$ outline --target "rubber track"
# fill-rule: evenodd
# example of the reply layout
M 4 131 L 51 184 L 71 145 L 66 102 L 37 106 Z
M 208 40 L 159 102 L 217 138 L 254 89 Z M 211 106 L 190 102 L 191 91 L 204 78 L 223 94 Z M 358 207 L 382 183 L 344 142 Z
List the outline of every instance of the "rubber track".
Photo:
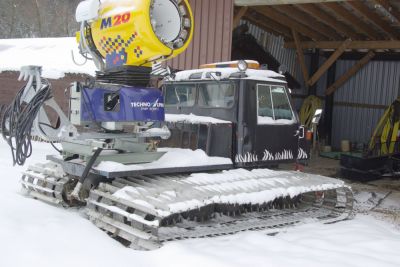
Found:
M 55 163 L 50 162 L 42 164 L 40 163 L 33 165 L 29 166 L 27 170 L 23 172 L 21 180 L 21 184 L 26 193 L 34 198 L 36 198 L 51 204 L 60 205 L 66 205 L 63 198 L 64 186 L 69 180 L 68 176 L 64 173 L 59 165 Z
M 241 231 L 266 229 L 275 232 L 282 228 L 307 222 L 311 220 L 332 223 L 353 217 L 353 194 L 350 188 L 340 183 L 331 185 L 331 189 L 304 192 L 300 195 L 293 197 L 281 197 L 265 203 L 229 204 L 217 203 L 206 205 L 195 209 L 173 214 L 160 214 L 159 210 L 168 209 L 167 202 L 161 203 L 158 198 L 165 197 L 163 191 L 176 189 L 186 196 L 194 198 L 199 196 L 198 190 L 192 190 L 183 182 L 187 176 L 176 176 L 167 175 L 154 177 L 131 177 L 123 179 L 117 179 L 111 184 L 100 184 L 99 188 L 91 191 L 88 201 L 87 212 L 90 220 L 97 226 L 128 245 L 135 249 L 150 250 L 160 247 L 163 242 L 193 238 L 201 238 L 233 234 Z M 130 201 L 114 194 L 127 186 L 139 188 L 145 192 L 134 197 L 144 197 L 139 201 Z M 322 185 L 324 180 L 321 176 L 304 175 L 304 182 L 307 178 L 320 179 Z M 283 180 L 293 174 L 288 172 L 274 172 L 286 178 L 280 178 Z M 331 182 L 336 179 L 326 178 L 325 182 Z M 169 204 L 173 203 L 174 199 L 169 199 Z M 267 172 L 267 176 L 272 173 Z

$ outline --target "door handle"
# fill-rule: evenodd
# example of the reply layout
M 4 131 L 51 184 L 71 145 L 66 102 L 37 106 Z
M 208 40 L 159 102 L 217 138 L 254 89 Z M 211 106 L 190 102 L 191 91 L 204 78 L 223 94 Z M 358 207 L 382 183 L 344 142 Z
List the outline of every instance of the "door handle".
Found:
M 305 130 L 304 126 L 300 126 L 298 130 L 297 129 L 294 136 L 298 136 L 300 138 L 298 139 L 303 139 L 305 136 Z

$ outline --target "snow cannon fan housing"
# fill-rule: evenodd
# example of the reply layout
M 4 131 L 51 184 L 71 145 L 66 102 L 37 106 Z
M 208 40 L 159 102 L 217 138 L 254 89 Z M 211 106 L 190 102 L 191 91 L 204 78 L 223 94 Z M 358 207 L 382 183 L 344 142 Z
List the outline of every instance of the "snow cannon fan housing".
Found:
M 186 0 L 103 0 L 99 1 L 96 0 L 92 1 L 84 1 L 79 4 L 76 13 L 76 19 L 80 22 L 84 23 L 83 31 L 77 33 L 77 38 L 79 42 L 83 33 L 84 42 L 92 55 L 94 54 L 106 63 L 105 69 L 108 70 L 122 66 L 130 66 L 151 67 L 153 61 L 160 62 L 176 56 L 183 52 L 187 47 L 192 39 L 193 31 L 193 16 L 190 6 Z M 98 7 L 97 17 L 92 13 Z

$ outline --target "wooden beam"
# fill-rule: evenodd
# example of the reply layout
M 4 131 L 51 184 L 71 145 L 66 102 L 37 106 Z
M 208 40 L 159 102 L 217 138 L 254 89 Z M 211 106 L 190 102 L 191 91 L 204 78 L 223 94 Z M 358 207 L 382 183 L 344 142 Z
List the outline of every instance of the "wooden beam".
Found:
M 291 18 L 287 16 L 277 12 L 272 8 L 268 6 L 260 6 L 255 9 L 258 13 L 259 13 L 279 23 L 286 25 L 297 32 L 302 34 L 303 35 L 308 37 L 313 40 L 322 40 L 326 39 L 324 36 L 317 32 L 303 25 L 298 23 Z
M 305 61 L 305 60 L 302 48 L 300 46 L 300 41 L 299 36 L 295 29 L 292 29 L 292 32 L 293 36 L 296 46 L 297 53 L 300 65 L 303 75 L 304 82 L 306 83 L 308 80 L 309 75 Z
M 397 31 L 395 30 L 385 21 L 376 13 L 370 9 L 362 2 L 355 1 L 351 1 L 346 3 L 356 10 L 362 15 L 369 21 L 373 23 L 386 33 L 391 39 L 399 39 L 399 35 Z
M 287 15 L 291 18 L 295 20 L 299 23 L 304 25 L 320 33 L 329 39 L 335 40 L 339 40 L 343 37 L 336 32 L 336 31 L 331 28 L 320 23 L 312 16 L 310 16 L 306 13 L 298 9 L 294 6 L 288 5 L 278 5 L 272 7 L 277 10 L 277 11 Z
M 327 88 L 325 92 L 327 96 L 333 93 L 344 84 L 355 74 L 373 58 L 375 54 L 372 50 L 369 53 L 360 60 L 343 75 L 333 84 L 328 88 Z
M 333 65 L 337 59 L 341 56 L 351 42 L 351 39 L 346 39 L 342 44 L 324 63 L 312 77 L 307 82 L 309 86 L 311 86 L 315 84 L 320 78 L 329 68 L 329 67 Z
M 371 60 L 378 61 L 395 61 L 400 62 L 400 53 L 398 52 L 376 52 L 375 50 L 375 55 L 373 59 Z M 339 59 L 342 60 L 356 60 L 354 61 L 360 60 L 364 55 L 365 57 L 366 52 L 348 51 L 346 51 L 341 55 Z M 331 53 L 326 51 L 325 53 L 325 51 L 321 53 L 321 56 L 327 58 L 333 54 Z
M 378 49 L 400 49 L 400 41 L 394 40 L 390 41 L 388 40 L 386 41 L 353 41 L 348 45 L 347 49 L 373 49 L 371 50 Z M 320 41 L 316 42 L 310 41 L 304 41 L 300 43 L 302 49 L 335 49 L 339 48 L 342 42 L 336 41 Z M 286 42 L 284 45 L 285 48 L 296 48 L 295 42 Z
M 239 26 L 240 21 L 241 19 L 246 13 L 248 9 L 248 7 L 247 6 L 244 6 L 240 7 L 234 17 L 233 22 L 233 29 L 234 29 L 238 26 Z
M 321 3 L 320 5 L 324 6 L 324 7 L 329 9 L 346 22 L 347 22 L 350 27 L 354 27 L 355 29 L 364 33 L 372 39 L 382 39 L 380 35 L 373 30 L 370 26 L 362 22 L 359 18 L 355 16 L 348 10 L 341 5 L 337 3 L 331 2 L 327 3 Z
M 388 0 L 370 0 L 370 2 L 374 3 L 381 6 L 383 8 L 390 14 L 400 23 L 400 12 L 393 7 Z
M 334 105 L 339 106 L 351 107 L 360 108 L 378 109 L 386 109 L 389 107 L 386 105 L 380 105 L 372 104 L 360 103 L 348 102 L 336 101 L 335 100 Z
M 337 32 L 346 37 L 355 40 L 361 40 L 365 37 L 364 36 L 353 30 L 343 23 L 339 21 L 323 10 L 316 5 L 310 4 L 303 4 L 299 5 L 296 5 L 296 7 L 302 10 L 312 16 L 313 16 L 321 22 L 326 24 L 335 29 Z

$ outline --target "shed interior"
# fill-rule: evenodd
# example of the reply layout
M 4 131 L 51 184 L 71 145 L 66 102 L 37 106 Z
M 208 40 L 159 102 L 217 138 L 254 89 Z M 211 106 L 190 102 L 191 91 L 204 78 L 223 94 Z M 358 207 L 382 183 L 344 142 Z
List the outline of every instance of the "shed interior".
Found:
M 265 60 L 265 56 L 248 56 L 267 62 L 271 69 L 285 73 L 294 92 L 294 96 L 300 107 L 303 98 L 314 94 L 324 100 L 324 115 L 320 131 L 325 143 L 339 149 L 341 140 L 345 139 L 359 145 L 366 144 L 385 109 L 389 105 L 399 96 L 400 80 L 400 0 L 360 0 L 356 1 L 314 0 L 235 0 L 233 20 L 233 37 L 232 58 L 243 56 L 243 46 L 238 40 L 247 34 L 252 35 L 270 58 Z

